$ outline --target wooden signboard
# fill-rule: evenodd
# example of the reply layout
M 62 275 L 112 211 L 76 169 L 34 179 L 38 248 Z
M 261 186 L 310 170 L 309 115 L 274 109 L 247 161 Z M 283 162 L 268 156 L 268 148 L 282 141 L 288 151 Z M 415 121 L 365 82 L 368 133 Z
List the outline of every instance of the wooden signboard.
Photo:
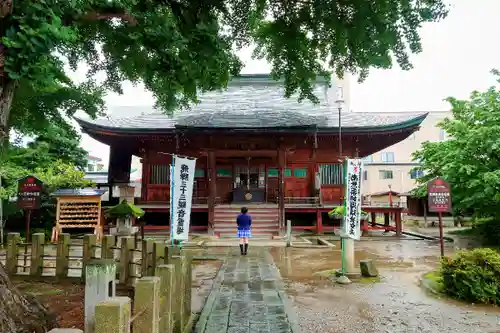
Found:
M 25 177 L 18 180 L 18 188 L 17 203 L 19 208 L 26 210 L 35 210 L 40 208 L 41 200 L 41 196 L 43 189 L 43 182 L 34 176 L 30 175 Z
M 441 178 L 436 178 L 436 179 L 429 181 L 427 185 L 428 195 L 428 207 L 430 212 L 434 212 L 438 213 L 439 224 L 440 234 L 440 238 L 441 256 L 444 257 L 444 237 L 442 215 L 443 212 L 452 212 L 451 191 L 450 186 L 448 182 Z
M 443 213 L 444 212 L 452 212 L 451 192 L 449 183 L 445 180 L 441 178 L 436 178 L 428 183 L 428 204 L 429 212 Z

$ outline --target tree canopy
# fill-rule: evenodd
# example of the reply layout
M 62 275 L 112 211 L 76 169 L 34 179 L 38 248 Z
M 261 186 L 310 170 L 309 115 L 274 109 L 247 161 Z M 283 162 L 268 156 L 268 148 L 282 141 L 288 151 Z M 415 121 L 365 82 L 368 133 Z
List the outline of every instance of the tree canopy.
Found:
M 50 125 L 38 134 L 33 141 L 28 143 L 26 147 L 11 144 L 8 156 L 8 160 L 15 165 L 29 170 L 33 170 L 40 167 L 44 168 L 50 166 L 54 161 L 59 160 L 65 163 L 73 165 L 82 171 L 86 167 L 88 152 L 80 147 L 80 137 L 74 129 Z
M 36 1 L 7 1 L 0 7 L 0 33 L 2 38 L 0 46 L 0 124 L 6 136 L 10 125 L 31 132 L 52 122 L 64 122 L 60 112 L 72 115 L 78 107 L 93 116 L 103 110 L 102 96 L 105 90 L 121 93 L 121 82 L 128 80 L 134 83 L 143 82 L 156 98 L 158 106 L 167 111 L 196 101 L 197 92 L 224 88 L 231 75 L 238 74 L 242 64 L 236 55 L 237 49 L 251 44 L 255 46 L 255 57 L 267 60 L 272 66 L 272 74 L 275 79 L 284 79 L 287 97 L 298 91 L 300 98 L 316 99 L 312 92 L 311 82 L 318 74 L 328 77 L 332 68 L 340 75 L 347 71 L 360 73 L 361 79 L 366 76 L 370 67 L 391 68 L 394 57 L 403 69 L 411 68 L 409 54 L 422 51 L 418 30 L 424 22 L 435 21 L 446 16 L 447 10 L 442 0 L 306 0 L 209 0 L 205 1 L 177 0 L 156 1 L 150 0 L 40 0 Z M 79 84 L 72 82 L 65 70 L 65 63 L 74 69 L 81 63 L 89 64 L 88 81 Z M 97 85 L 94 80 L 97 72 L 106 73 L 104 83 Z M 16 93 L 23 98 L 14 98 Z
M 439 176 L 445 178 L 450 184 L 452 188 L 452 198 L 455 211 L 473 213 L 478 216 L 498 216 L 498 208 L 500 204 L 500 136 L 500 90 L 496 87 L 492 87 L 483 92 L 472 92 L 469 100 L 461 100 L 453 98 L 447 98 L 451 105 L 452 116 L 440 122 L 438 126 L 445 131 L 449 139 L 441 142 L 425 142 L 420 150 L 414 153 L 414 158 L 420 161 L 420 167 L 424 172 L 424 176 L 418 180 L 423 186 L 418 190 L 423 195 L 425 184 L 429 180 Z M 496 76 L 500 74 L 495 71 Z

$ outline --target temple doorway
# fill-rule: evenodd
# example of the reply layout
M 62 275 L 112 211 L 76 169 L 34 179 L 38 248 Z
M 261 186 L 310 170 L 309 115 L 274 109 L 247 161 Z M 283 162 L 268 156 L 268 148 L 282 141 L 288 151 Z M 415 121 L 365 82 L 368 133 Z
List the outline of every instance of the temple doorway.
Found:
M 234 169 L 233 190 L 233 203 L 254 203 L 265 202 L 266 185 L 265 182 L 265 166 L 250 166 L 250 159 L 248 159 L 247 165 L 235 165 Z

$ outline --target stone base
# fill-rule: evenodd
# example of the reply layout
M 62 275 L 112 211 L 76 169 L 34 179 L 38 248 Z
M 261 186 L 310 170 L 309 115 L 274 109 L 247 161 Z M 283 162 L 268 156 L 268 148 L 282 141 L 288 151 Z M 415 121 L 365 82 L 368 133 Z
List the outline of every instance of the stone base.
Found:
M 116 227 L 110 228 L 110 235 L 119 236 L 131 236 L 135 234 L 139 231 L 139 227 L 135 226 L 134 226 L 130 228 L 118 228 Z
M 377 269 L 374 264 L 372 260 L 361 260 L 360 263 L 360 267 L 362 276 L 367 277 L 377 277 L 379 274 Z
M 336 280 L 337 283 L 340 284 L 350 284 L 351 282 L 351 281 L 347 276 L 343 275 L 344 276 L 339 276 Z
M 357 272 L 345 272 L 343 275 L 351 279 L 359 279 L 361 277 L 361 273 Z M 338 269 L 336 272 L 336 277 L 338 277 L 342 276 L 342 272 L 341 269 Z

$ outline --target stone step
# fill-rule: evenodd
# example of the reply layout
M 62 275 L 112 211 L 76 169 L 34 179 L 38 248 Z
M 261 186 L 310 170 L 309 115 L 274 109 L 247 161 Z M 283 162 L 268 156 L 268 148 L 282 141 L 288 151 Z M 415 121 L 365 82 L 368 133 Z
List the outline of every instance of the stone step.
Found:
M 252 226 L 251 230 L 254 231 L 276 230 L 279 230 L 279 227 L 276 225 L 272 225 L 268 226 Z M 214 228 L 217 231 L 224 231 L 233 232 L 237 230 L 236 227 L 237 226 L 224 226 L 218 225 L 216 224 Z
M 278 222 L 278 218 L 252 218 L 252 223 L 276 223 Z M 236 223 L 236 219 L 234 218 L 224 218 L 226 217 L 221 218 L 216 216 L 215 217 L 214 219 L 217 224 L 217 222 L 226 223 Z

